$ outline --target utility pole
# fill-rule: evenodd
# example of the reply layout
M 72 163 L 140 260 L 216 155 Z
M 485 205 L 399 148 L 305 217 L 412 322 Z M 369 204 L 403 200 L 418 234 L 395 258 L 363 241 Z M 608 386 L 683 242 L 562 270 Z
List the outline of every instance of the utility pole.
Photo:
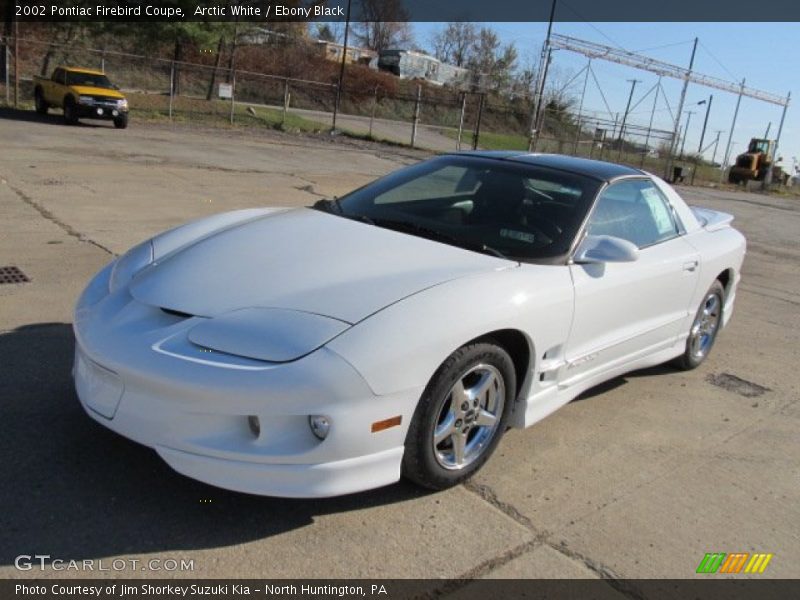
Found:
M 351 10 L 351 0 L 347 0 L 346 19 L 341 62 L 333 112 L 332 121 L 332 133 L 335 133 L 336 127 L 337 114 L 339 109 L 345 72 L 345 67 L 347 56 L 349 30 Z
M 701 153 L 703 150 L 703 144 L 704 140 L 710 112 L 711 106 L 713 102 L 713 95 L 714 94 L 710 95 L 706 105 L 706 111 L 698 149 L 698 153 Z
M 621 158 L 625 127 L 636 84 L 641 81 L 636 79 L 626 80 L 631 83 L 631 88 L 623 117 L 617 142 L 619 147 L 617 159 Z
M 672 167 L 675 147 L 680 130 L 680 121 L 685 101 L 688 88 L 689 80 L 693 67 L 699 38 L 694 39 L 693 49 L 691 55 L 689 66 L 684 79 L 684 83 L 677 110 L 672 138 L 670 145 L 670 149 L 669 156 L 666 162 L 665 178 L 668 178 Z
M 711 105 L 713 101 L 713 95 L 710 95 L 708 101 L 704 100 L 697 104 L 706 104 L 706 111 L 697 154 L 694 161 L 694 167 L 692 171 L 691 182 L 689 183 L 693 186 L 698 165 L 701 159 L 702 161 L 703 146 Z
M 684 131 L 684 134 L 681 142 L 680 157 L 682 160 L 684 157 L 684 152 L 686 139 L 688 135 L 688 131 L 691 117 L 696 111 L 685 111 L 688 116 L 687 119 Z
M 651 111 L 649 123 L 644 146 L 645 146 L 640 163 L 640 167 L 644 167 L 645 155 L 649 153 L 649 142 L 652 130 L 658 98 L 661 88 L 661 76 L 659 76 L 655 89 L 653 105 Z
M 547 35 L 542 50 L 537 88 L 534 99 L 535 105 L 532 113 L 528 149 L 529 152 L 535 151 L 539 136 L 539 127 L 540 117 L 546 79 L 552 52 L 550 43 L 557 0 L 552 0 L 548 24 Z
M 712 154 L 711 163 L 712 167 L 713 167 L 715 160 L 720 138 L 720 136 L 723 130 L 717 130 L 717 133 L 716 138 L 714 144 L 714 150 Z
M 732 142 L 732 138 L 735 128 L 739 110 L 744 90 L 746 80 L 742 79 L 733 118 L 731 125 L 723 161 L 720 181 L 722 181 L 724 177 L 724 171 L 728 164 L 731 150 L 733 144 Z
M 791 91 L 787 95 L 786 101 L 784 105 L 779 125 L 774 148 L 773 151 L 773 165 L 778 159 L 778 150 L 784 124 L 785 118 L 791 98 Z M 772 182 L 772 168 L 770 168 L 765 175 L 762 185 L 762 189 L 767 189 Z
M 584 101 L 586 91 L 591 68 L 591 59 L 589 59 L 586 68 L 586 73 L 583 86 L 580 103 L 578 111 L 578 116 L 575 141 L 573 151 L 573 155 L 577 155 L 578 148 L 582 125 L 582 112 Z

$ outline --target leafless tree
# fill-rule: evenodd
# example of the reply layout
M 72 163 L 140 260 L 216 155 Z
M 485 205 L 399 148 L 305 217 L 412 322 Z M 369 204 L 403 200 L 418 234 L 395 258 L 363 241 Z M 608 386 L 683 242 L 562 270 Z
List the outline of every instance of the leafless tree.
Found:
M 409 47 L 413 45 L 413 35 L 410 25 L 407 21 L 408 13 L 402 5 L 401 0 L 361 0 L 360 11 L 356 15 L 357 22 L 353 23 L 353 37 L 357 44 L 361 46 L 377 52 L 394 47 Z
M 445 63 L 461 67 L 466 66 L 471 54 L 472 49 L 478 38 L 478 31 L 473 23 L 465 22 L 451 22 L 445 28 L 434 35 L 431 40 L 434 56 Z

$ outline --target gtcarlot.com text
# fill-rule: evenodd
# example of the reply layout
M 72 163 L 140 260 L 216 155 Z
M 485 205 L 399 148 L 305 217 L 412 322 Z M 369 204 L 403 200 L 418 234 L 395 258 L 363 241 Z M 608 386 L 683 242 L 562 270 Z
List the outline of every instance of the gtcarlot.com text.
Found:
M 34 554 L 32 555 L 20 555 L 15 558 L 15 567 L 22 571 L 39 570 L 43 571 L 49 568 L 54 571 L 124 571 L 128 570 L 143 571 L 194 571 L 195 566 L 194 559 L 155 558 L 146 560 L 117 558 L 113 559 L 84 559 L 80 560 L 56 558 L 46 554 Z

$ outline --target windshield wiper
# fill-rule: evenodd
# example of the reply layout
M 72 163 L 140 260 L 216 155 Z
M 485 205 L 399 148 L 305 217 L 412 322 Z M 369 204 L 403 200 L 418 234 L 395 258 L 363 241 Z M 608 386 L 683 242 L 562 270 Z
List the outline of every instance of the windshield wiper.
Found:
M 455 246 L 509 260 L 514 260 L 500 251 L 492 247 L 482 243 L 474 243 L 460 239 L 444 232 L 415 223 L 407 221 L 376 218 L 371 223 L 377 226 L 417 235 L 436 241 L 440 241 Z

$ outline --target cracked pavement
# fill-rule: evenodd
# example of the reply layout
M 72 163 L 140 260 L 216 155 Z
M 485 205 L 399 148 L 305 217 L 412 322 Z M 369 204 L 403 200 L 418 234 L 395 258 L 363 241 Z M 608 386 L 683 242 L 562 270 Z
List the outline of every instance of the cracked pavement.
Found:
M 640 597 L 628 578 L 691 578 L 705 552 L 770 552 L 776 554 L 763 577 L 796 577 L 800 546 L 799 375 L 795 365 L 799 329 L 800 211 L 797 199 L 712 190 L 683 190 L 689 201 L 734 213 L 750 244 L 735 314 L 705 366 L 688 374 L 661 367 L 626 375 L 594 389 L 527 431 L 509 431 L 489 464 L 468 484 L 434 495 L 404 483 L 357 495 L 321 501 L 302 501 L 255 497 L 216 489 L 175 474 L 151 451 L 101 428 L 82 413 L 71 385 L 71 309 L 86 280 L 115 255 L 159 231 L 214 212 L 263 205 L 304 205 L 345 192 L 426 154 L 376 145 L 235 130 L 133 123 L 125 132 L 104 126 L 63 127 L 57 119 L 36 119 L 18 111 L 0 111 L 0 266 L 17 265 L 31 278 L 31 283 L 0 286 L 0 386 L 2 435 L 0 577 L 82 577 L 101 576 L 450 578 L 438 591 L 457 595 L 468 592 L 470 578 L 604 578 L 612 595 Z M 194 558 L 193 572 L 20 572 L 13 565 L 15 555 L 37 553 L 65 559 Z

